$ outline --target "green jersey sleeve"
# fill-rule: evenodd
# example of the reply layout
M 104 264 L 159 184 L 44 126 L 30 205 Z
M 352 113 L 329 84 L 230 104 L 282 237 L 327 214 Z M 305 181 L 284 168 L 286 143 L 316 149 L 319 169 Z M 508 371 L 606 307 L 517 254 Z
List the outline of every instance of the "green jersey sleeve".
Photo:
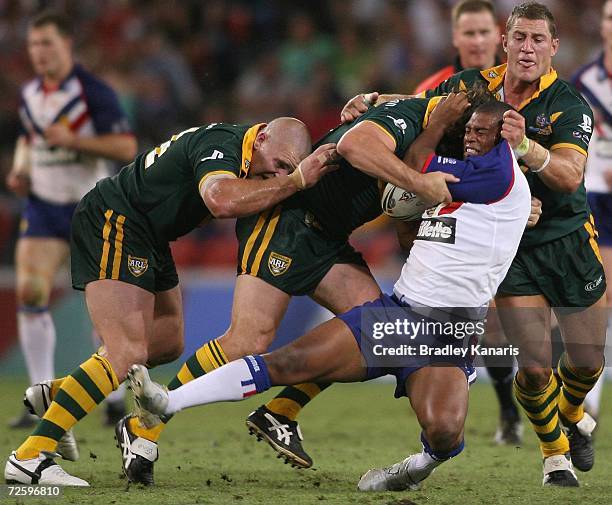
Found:
M 215 128 L 215 124 L 201 129 L 190 139 L 187 148 L 188 157 L 194 171 L 194 175 L 199 189 L 208 176 L 222 174 L 238 177 L 240 173 L 242 158 L 242 139 L 235 132 L 220 128 Z
M 393 139 L 395 146 L 394 152 L 398 157 L 402 157 L 423 128 L 424 119 L 427 111 L 430 100 L 424 99 L 407 99 L 403 100 L 394 100 L 383 104 L 377 107 L 370 109 L 367 114 L 363 116 L 363 122 L 368 121 L 374 123 Z
M 574 149 L 587 156 L 588 145 L 593 132 L 593 113 L 589 106 L 585 103 L 581 103 L 560 112 L 556 118 L 554 113 L 551 118 L 552 122 L 552 133 L 550 141 L 550 150 L 562 148 L 569 148 Z

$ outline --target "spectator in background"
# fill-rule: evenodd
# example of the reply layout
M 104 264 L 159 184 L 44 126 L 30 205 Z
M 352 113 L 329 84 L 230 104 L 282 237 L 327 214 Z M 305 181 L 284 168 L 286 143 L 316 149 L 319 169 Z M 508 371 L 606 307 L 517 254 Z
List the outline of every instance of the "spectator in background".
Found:
M 594 112 L 594 125 L 589 126 L 593 131 L 585 173 L 585 180 L 588 202 L 598 230 L 601 257 L 608 280 L 612 278 L 612 77 L 612 0 L 608 0 L 603 3 L 600 31 L 603 42 L 603 51 L 597 58 L 580 69 L 572 78 L 572 82 L 588 102 Z M 605 373 L 605 369 L 596 386 L 586 398 L 585 406 L 593 417 L 598 418 L 601 395 Z M 612 327 L 612 313 L 610 309 L 612 298 L 612 281 L 607 287 L 608 323 L 608 333 Z M 574 134 L 581 134 L 579 130 Z
M 22 125 L 17 141 L 12 169 L 7 178 L 7 187 L 27 200 L 22 219 L 20 237 L 17 242 L 15 257 L 17 278 L 18 334 L 32 385 L 54 377 L 55 328 L 48 307 L 54 276 L 68 257 L 71 218 L 78 201 L 100 178 L 109 174 L 113 161 L 129 162 L 136 153 L 136 140 L 129 132 L 125 118 L 113 90 L 73 61 L 71 28 L 66 18 L 50 12 L 43 12 L 33 19 L 28 29 L 28 52 L 37 77 L 23 87 L 19 111 Z M 28 426 L 31 421 L 25 413 L 11 423 L 13 427 Z
M 453 64 L 445 67 L 436 72 L 424 80 L 416 87 L 415 94 L 435 87 L 455 73 L 468 68 L 477 68 L 484 69 L 492 67 L 501 63 L 497 55 L 497 51 L 501 40 L 500 33 L 496 18 L 495 9 L 491 1 L 487 0 L 462 0 L 453 7 L 452 14 L 452 42 L 458 53 Z

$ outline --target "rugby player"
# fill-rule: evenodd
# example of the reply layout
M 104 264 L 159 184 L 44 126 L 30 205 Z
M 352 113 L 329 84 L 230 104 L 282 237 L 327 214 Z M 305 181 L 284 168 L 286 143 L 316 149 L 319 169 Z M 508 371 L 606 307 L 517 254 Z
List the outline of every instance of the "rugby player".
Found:
M 371 331 L 378 324 L 393 324 L 398 321 L 438 321 L 477 324 L 485 316 L 489 302 L 508 269 L 517 249 L 530 213 L 530 194 L 528 186 L 508 143 L 500 137 L 503 113 L 512 107 L 494 100 L 477 108 L 466 125 L 464 144 L 465 161 L 434 155 L 434 150 L 441 138 L 440 128 L 428 127 L 411 147 L 415 167 L 422 167 L 423 172 L 446 170 L 460 178 L 460 182 L 448 185 L 455 202 L 440 205 L 424 213 L 422 220 L 400 234 L 404 247 L 412 247 L 392 296 L 382 295 L 319 326 L 295 341 L 269 354 L 253 355 L 230 363 L 171 391 L 151 381 L 145 367 L 133 366 L 129 375 L 138 406 L 149 413 L 142 418 L 153 425 L 156 415 L 169 415 L 188 407 L 215 402 L 240 400 L 268 389 L 273 385 L 292 384 L 314 379 L 329 382 L 355 382 L 391 374 L 397 378 L 396 397 L 408 396 L 422 428 L 423 451 L 387 468 L 369 470 L 359 481 L 358 488 L 363 491 L 380 491 L 414 489 L 441 463 L 459 454 L 463 448 L 463 427 L 467 412 L 468 382 L 475 375 L 469 357 L 431 358 L 408 357 L 400 364 L 386 365 L 371 354 L 379 338 Z M 368 117 L 394 135 L 384 137 L 385 149 L 368 142 L 358 127 L 351 130 L 338 142 L 338 152 L 351 164 L 368 169 L 384 162 L 385 157 L 402 139 L 395 123 L 409 101 L 405 100 L 380 106 Z M 434 350 L 462 344 L 462 335 L 417 332 L 410 337 L 397 335 L 397 343 L 411 343 Z M 443 235 L 432 231 L 444 227 Z
M 114 177 L 102 179 L 78 204 L 72 223 L 71 262 L 73 288 L 83 290 L 92 322 L 104 345 L 69 376 L 39 385 L 41 403 L 49 406 L 32 434 L 9 458 L 5 467 L 5 479 L 11 482 L 87 486 L 87 482 L 63 471 L 53 459 L 58 442 L 66 432 L 122 383 L 130 366 L 136 362 L 153 366 L 176 359 L 183 350 L 183 330 L 182 307 L 177 273 L 168 243 L 212 218 L 237 217 L 259 212 L 312 185 L 324 174 L 335 167 L 336 152 L 333 144 L 322 145 L 310 156 L 311 140 L 304 123 L 292 118 L 277 118 L 269 123 L 246 126 L 216 123 L 186 130 L 148 152 L 143 153 Z M 141 443 L 131 449 L 138 454 L 151 449 Z
M 346 131 L 353 128 L 366 138 L 369 145 L 383 144 L 390 131 L 399 139 L 394 151 L 387 153 L 388 164 L 377 166 L 365 173 L 341 159 L 340 169 L 323 178 L 317 185 L 276 207 L 255 216 L 239 219 L 236 228 L 239 244 L 239 261 L 230 328 L 221 337 L 206 343 L 189 358 L 169 384 L 169 389 L 174 389 L 233 360 L 252 354 L 265 352 L 272 342 L 292 296 L 308 294 L 319 304 L 338 314 L 379 297 L 380 290 L 361 256 L 348 244 L 348 237 L 353 230 L 381 213 L 377 176 L 398 180 L 411 173 L 397 157 L 407 155 L 408 148 L 430 116 L 431 111 L 441 100 L 437 98 L 413 100 L 402 104 L 400 115 L 384 114 L 384 127 L 380 127 L 380 111 L 371 111 L 356 124 L 339 126 L 316 144 L 338 141 Z M 309 383 L 287 388 L 268 404 L 257 409 L 247 419 L 248 428 L 266 441 L 296 467 L 310 467 L 313 461 L 301 445 L 301 431 L 295 419 L 301 407 L 329 384 Z M 150 485 L 153 481 L 153 464 L 157 456 L 157 441 L 166 423 L 147 429 L 135 416 L 117 424 L 116 433 L 121 446 L 124 471 L 129 480 Z M 468 104 L 465 94 L 454 94 L 444 101 L 437 114 L 445 124 L 451 124 L 461 116 Z M 470 95 L 474 102 L 495 99 L 487 92 Z M 131 449 L 142 444 L 151 448 L 149 454 L 133 453 Z M 435 195 L 429 195 L 419 189 L 424 198 L 434 201 Z M 451 201 L 444 184 L 443 195 L 438 197 Z M 407 181 L 413 188 L 419 188 L 415 183 Z
M 511 143 L 520 142 L 517 153 L 528 170 L 527 178 L 533 193 L 542 203 L 542 216 L 537 226 L 526 232 L 514 262 L 499 290 L 496 303 L 504 332 L 511 344 L 519 347 L 519 369 L 513 384 L 515 395 L 538 436 L 543 457 L 543 485 L 579 486 L 573 466 L 582 471 L 589 471 L 595 462 L 591 435 L 597 423 L 584 411 L 583 400 L 603 372 L 607 317 L 605 299 L 606 283 L 596 232 L 586 199 L 584 172 L 588 147 L 593 128 L 593 114 L 588 104 L 571 84 L 559 79 L 551 64 L 559 45 L 554 17 L 547 7 L 536 2 L 527 2 L 514 7 L 507 21 L 502 43 L 509 63 L 484 70 L 465 70 L 426 93 L 432 96 L 483 81 L 496 96 L 517 109 L 506 114 L 502 133 Z M 552 372 L 550 336 L 551 307 L 557 317 L 566 349 L 558 364 L 560 383 Z M 354 99 L 347 106 L 351 115 L 358 115 L 360 99 Z
M 98 78 L 74 62 L 72 51 L 72 30 L 67 18 L 46 10 L 30 21 L 27 35 L 29 56 L 37 77 L 25 84 L 22 90 L 20 109 L 21 127 L 16 145 L 13 167 L 7 177 L 7 187 L 20 196 L 27 197 L 15 254 L 18 335 L 31 384 L 54 378 L 55 327 L 48 306 L 54 278 L 69 254 L 69 239 L 71 218 L 78 202 L 95 184 L 97 180 L 111 174 L 114 161 L 129 163 L 136 154 L 136 142 L 127 125 L 127 121 L 114 91 Z M 24 427 L 36 422 L 28 419 L 27 410 L 10 424 L 14 427 Z M 71 459 L 75 459 L 74 445 L 66 444 L 62 452 Z

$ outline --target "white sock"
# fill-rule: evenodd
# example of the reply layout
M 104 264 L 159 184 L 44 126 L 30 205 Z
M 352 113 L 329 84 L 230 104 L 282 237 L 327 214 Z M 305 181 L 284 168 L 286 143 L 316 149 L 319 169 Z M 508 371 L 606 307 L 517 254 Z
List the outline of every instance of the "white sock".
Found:
M 45 380 L 54 378 L 54 353 L 56 337 L 54 324 L 51 316 L 48 311 L 36 312 L 31 312 L 20 310 L 17 314 L 18 331 L 20 344 L 25 360 L 31 384 L 35 384 Z
M 266 366 L 260 366 L 261 361 L 256 361 L 252 355 L 229 363 L 189 382 L 169 392 L 169 402 L 165 412 L 169 415 L 189 407 L 224 401 L 240 401 L 258 392 L 262 392 L 270 387 Z
M 433 471 L 433 470 L 444 462 L 436 460 L 429 454 L 423 450 L 421 453 L 414 456 L 410 459 L 408 466 L 408 472 L 414 482 L 420 482 L 429 476 Z
M 127 382 L 123 381 L 116 390 L 111 392 L 105 399 L 105 402 L 110 403 L 119 403 L 124 401 L 126 392 L 126 388 Z

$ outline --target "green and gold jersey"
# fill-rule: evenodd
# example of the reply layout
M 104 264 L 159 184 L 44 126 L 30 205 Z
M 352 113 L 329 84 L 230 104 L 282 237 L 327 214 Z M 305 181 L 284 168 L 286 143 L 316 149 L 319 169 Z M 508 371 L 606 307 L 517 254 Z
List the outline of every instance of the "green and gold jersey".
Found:
M 532 97 L 524 101 L 518 109 L 525 118 L 526 135 L 551 151 L 561 148 L 571 148 L 586 156 L 593 126 L 593 115 L 589 106 L 576 89 L 565 81 L 558 79 L 556 71 L 552 70 L 540 79 L 539 88 Z M 535 173 L 526 173 L 532 195 L 542 200 L 542 214 L 536 227 L 526 230 L 521 243 L 522 247 L 538 245 L 564 236 L 585 225 L 589 220 L 589 214 L 584 183 L 572 194 L 561 193 L 548 188 Z M 499 100 L 503 100 L 503 85 L 506 68 L 506 64 L 480 71 L 473 69 L 459 72 L 433 89 L 423 93 L 424 96 L 436 96 L 458 89 L 465 89 L 477 81 L 485 82 Z
M 323 177 L 315 186 L 297 195 L 293 200 L 311 212 L 327 234 L 332 238 L 345 239 L 357 228 L 381 214 L 380 196 L 376 179 L 354 168 L 342 158 L 339 169 Z M 331 131 L 316 143 L 314 148 L 326 143 L 337 143 L 348 130 L 365 121 L 373 122 L 392 138 L 395 144 L 395 154 L 402 158 L 412 143 L 422 130 L 433 107 L 438 100 L 415 98 L 389 102 L 370 109 L 354 122 L 340 126 Z
M 215 123 L 208 125 L 191 128 L 175 135 L 168 141 L 150 151 L 139 154 L 132 164 L 124 167 L 116 176 L 99 181 L 97 187 L 104 201 L 112 208 L 129 216 L 133 219 L 144 218 L 158 242 L 172 241 L 194 229 L 211 215 L 200 194 L 200 188 L 207 178 L 214 175 L 225 174 L 234 177 L 244 177 L 248 174 L 253 148 L 253 143 L 261 125 L 250 126 Z

